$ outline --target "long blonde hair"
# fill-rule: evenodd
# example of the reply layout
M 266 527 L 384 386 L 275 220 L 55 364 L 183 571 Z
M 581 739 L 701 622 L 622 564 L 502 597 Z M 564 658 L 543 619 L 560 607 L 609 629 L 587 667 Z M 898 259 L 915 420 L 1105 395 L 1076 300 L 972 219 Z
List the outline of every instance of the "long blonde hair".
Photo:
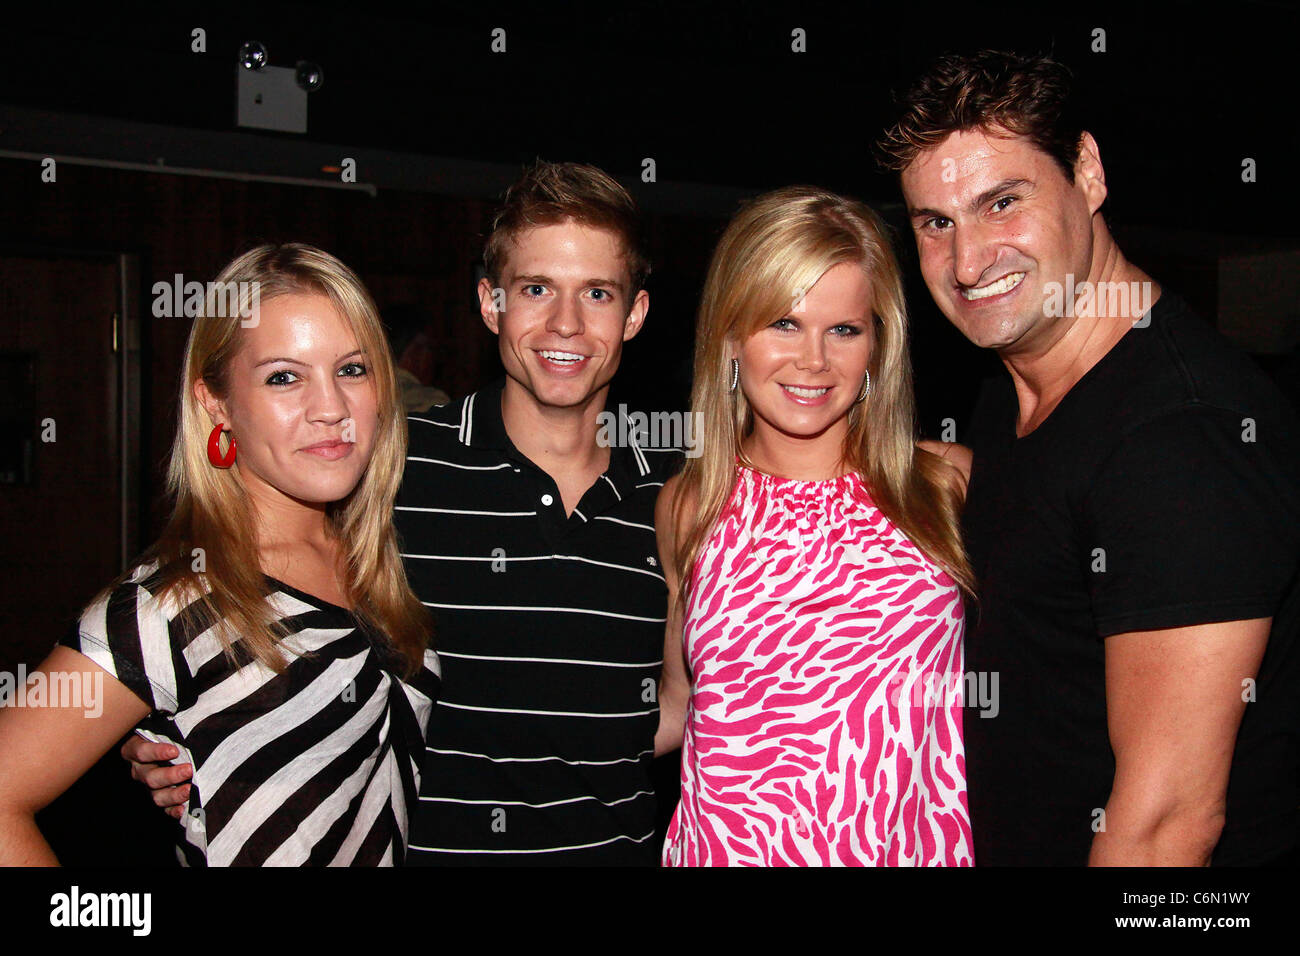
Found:
M 850 409 L 842 456 L 843 467 L 862 476 L 877 507 L 931 560 L 944 569 L 966 593 L 974 595 L 974 577 L 959 534 L 963 492 L 952 471 L 940 457 L 917 448 L 913 388 L 907 338 L 907 319 L 901 274 L 882 221 L 867 205 L 814 187 L 794 186 L 770 192 L 747 203 L 730 222 L 714 252 L 699 308 L 691 409 L 703 415 L 702 454 L 687 460 L 674 501 L 675 557 L 681 607 L 685 607 L 695 561 L 733 493 L 742 439 L 753 430 L 753 413 L 740 387 L 732 393 L 730 353 L 760 329 L 789 313 L 796 298 L 807 291 L 832 267 L 843 262 L 861 265 L 871 285 L 876 339 L 869 363 L 871 387 L 867 398 Z
M 222 471 L 208 463 L 206 450 L 211 424 L 193 389 L 200 377 L 217 399 L 227 397 L 230 362 L 242 345 L 241 323 L 260 304 L 284 294 L 317 294 L 327 296 L 357 339 L 377 392 L 378 418 L 372 457 L 359 483 L 346 498 L 326 505 L 327 527 L 346 554 L 346 592 L 361 623 L 391 647 L 407 676 L 419 669 L 432 627 L 428 612 L 409 589 L 392 524 L 393 503 L 401 480 L 407 445 L 406 419 L 398 394 L 394 366 L 376 306 L 358 277 L 338 259 L 310 245 L 292 243 L 254 247 L 228 264 L 213 283 L 189 335 L 179 397 L 179 420 L 169 462 L 167 483 L 176 505 L 161 536 L 137 563 L 159 562 L 163 593 L 175 594 L 197 622 L 205 618 L 222 622 L 218 634 L 232 663 L 248 655 L 279 672 L 287 665 L 281 631 L 274 626 L 256 543 L 255 511 L 236 466 Z

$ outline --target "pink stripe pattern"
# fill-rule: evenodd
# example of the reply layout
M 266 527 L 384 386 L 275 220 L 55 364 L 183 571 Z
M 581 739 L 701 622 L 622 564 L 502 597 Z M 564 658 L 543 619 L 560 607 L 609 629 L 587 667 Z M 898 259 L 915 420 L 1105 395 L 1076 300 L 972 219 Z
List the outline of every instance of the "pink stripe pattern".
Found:
M 962 738 L 963 607 L 958 587 L 876 508 L 862 479 L 856 473 L 822 481 L 792 481 L 738 466 L 734 493 L 696 563 L 689 592 L 683 642 L 693 681 L 682 754 L 681 797 L 662 851 L 664 865 L 971 865 L 973 861 Z

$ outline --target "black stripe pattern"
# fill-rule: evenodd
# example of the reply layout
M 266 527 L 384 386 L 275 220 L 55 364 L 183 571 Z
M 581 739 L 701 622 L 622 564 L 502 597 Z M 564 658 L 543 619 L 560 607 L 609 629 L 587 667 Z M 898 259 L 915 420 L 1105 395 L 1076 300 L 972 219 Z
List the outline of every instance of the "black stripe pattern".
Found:
M 129 581 L 86 610 L 77 627 L 61 642 L 91 658 L 154 709 L 136 731 L 151 740 L 174 744 L 181 753 L 172 763 L 192 763 L 195 772 L 176 846 L 181 864 L 193 866 L 392 866 L 404 860 L 409 806 L 415 803 L 425 730 L 438 689 L 440 664 L 434 651 L 426 651 L 424 670 L 405 683 L 383 666 L 388 654 L 348 611 L 267 577 L 268 601 L 294 655 L 278 675 L 235 646 L 240 666 L 233 666 L 206 620 L 160 592 L 157 566 L 138 567 Z
M 410 419 L 410 451 L 395 517 L 411 587 L 436 617 L 436 640 L 444 670 L 442 690 L 431 720 L 419 808 L 413 812 L 409 863 L 417 865 L 654 865 L 654 797 L 651 776 L 667 595 L 653 529 L 654 504 L 665 477 L 682 460 L 681 452 L 625 446 L 612 448 L 610 465 L 568 516 L 553 480 L 514 448 L 505 431 L 500 408 L 503 381 L 495 386 Z

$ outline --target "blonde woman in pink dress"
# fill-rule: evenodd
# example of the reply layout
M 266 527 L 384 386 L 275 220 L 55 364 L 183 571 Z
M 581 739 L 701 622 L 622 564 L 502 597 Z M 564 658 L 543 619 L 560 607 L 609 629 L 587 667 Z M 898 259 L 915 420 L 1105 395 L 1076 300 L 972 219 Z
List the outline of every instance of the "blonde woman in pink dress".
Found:
M 974 585 L 958 531 L 970 457 L 962 446 L 916 441 L 905 309 L 899 270 L 880 219 L 863 204 L 811 187 L 790 187 L 753 200 L 730 223 L 714 255 L 700 308 L 692 405 L 703 424 L 702 453 L 663 489 L 657 508 L 661 556 L 674 595 L 666 641 L 658 750 L 682 742 L 681 798 L 662 851 L 665 865 L 971 865 L 972 856 L 962 739 L 963 597 Z

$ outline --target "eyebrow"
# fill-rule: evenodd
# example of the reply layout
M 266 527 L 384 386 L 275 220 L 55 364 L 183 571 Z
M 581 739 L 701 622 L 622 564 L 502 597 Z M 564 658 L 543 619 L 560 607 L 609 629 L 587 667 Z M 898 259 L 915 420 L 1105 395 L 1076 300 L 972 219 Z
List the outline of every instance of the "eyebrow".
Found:
M 977 210 L 1004 192 L 1033 185 L 1032 181 L 1022 178 L 1013 178 L 1003 180 L 980 194 L 970 203 L 969 208 L 972 212 Z M 909 218 L 947 217 L 944 212 L 926 207 L 909 207 Z
M 839 325 L 852 325 L 855 323 L 863 325 L 871 325 L 871 315 L 854 315 L 847 318 L 849 319 L 828 319 L 826 325 L 828 329 L 832 329 Z M 785 320 L 796 321 L 800 320 L 801 312 L 788 312 L 775 321 L 783 321 Z
M 583 281 L 584 286 L 612 287 L 623 293 L 626 284 L 620 280 L 611 278 L 589 278 Z M 551 277 L 543 275 L 521 275 L 515 277 L 515 284 L 539 284 L 550 285 L 555 283 Z
M 304 362 L 300 360 L 286 357 L 275 357 L 265 359 L 257 363 L 253 368 L 259 368 L 268 364 L 281 363 L 286 363 L 308 367 L 309 363 Z M 358 349 L 336 359 L 336 363 L 344 360 L 363 355 L 363 350 Z
M 829 320 L 829 327 L 851 324 L 855 323 L 870 324 L 874 313 L 870 313 L 860 314 L 856 313 L 847 317 L 837 319 Z M 786 320 L 786 319 L 798 321 L 803 314 L 792 309 L 777 320 Z

